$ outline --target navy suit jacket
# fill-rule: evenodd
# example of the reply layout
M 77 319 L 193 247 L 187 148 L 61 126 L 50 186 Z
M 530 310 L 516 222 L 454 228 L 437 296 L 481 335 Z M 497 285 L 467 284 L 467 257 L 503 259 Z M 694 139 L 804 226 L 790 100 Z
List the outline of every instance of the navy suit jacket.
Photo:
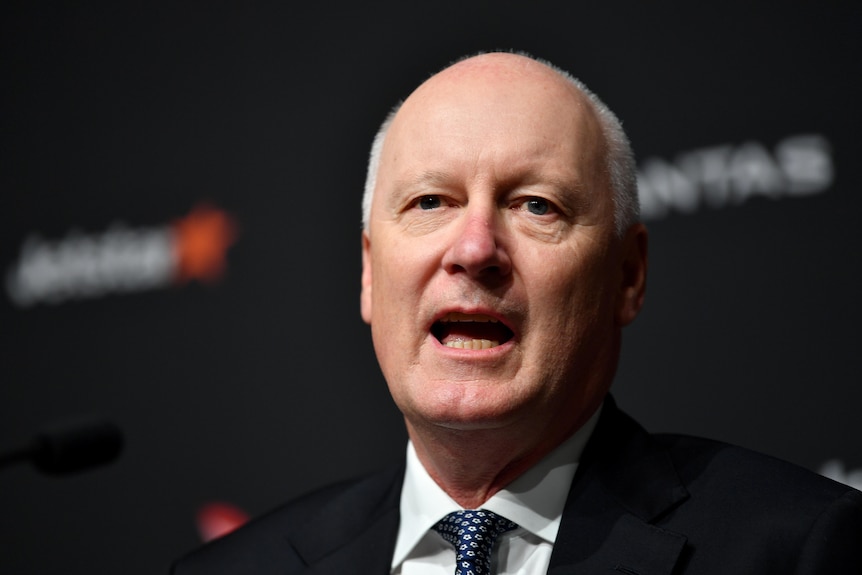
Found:
M 679 435 L 651 435 L 617 408 L 609 396 L 571 486 L 548 571 L 552 575 L 611 573 L 650 575 L 691 574 L 862 574 L 862 492 L 776 459 L 722 443 Z M 403 463 L 362 479 L 331 486 L 300 498 L 195 551 L 174 564 L 173 575 L 312 575 L 385 575 L 389 572 L 399 521 L 399 502 L 404 470 Z

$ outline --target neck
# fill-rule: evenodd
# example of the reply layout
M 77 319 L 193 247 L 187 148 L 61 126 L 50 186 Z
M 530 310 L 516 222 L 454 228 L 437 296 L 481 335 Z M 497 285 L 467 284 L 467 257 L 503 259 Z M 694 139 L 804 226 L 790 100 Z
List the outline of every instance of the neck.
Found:
M 420 461 L 434 481 L 455 501 L 464 509 L 478 509 L 495 494 L 537 463 L 581 427 L 593 413 L 595 408 L 572 421 L 570 425 L 556 430 L 545 429 L 543 434 L 534 429 L 521 429 L 516 426 L 505 429 L 462 430 L 432 425 L 415 425 L 407 421 L 408 432 Z

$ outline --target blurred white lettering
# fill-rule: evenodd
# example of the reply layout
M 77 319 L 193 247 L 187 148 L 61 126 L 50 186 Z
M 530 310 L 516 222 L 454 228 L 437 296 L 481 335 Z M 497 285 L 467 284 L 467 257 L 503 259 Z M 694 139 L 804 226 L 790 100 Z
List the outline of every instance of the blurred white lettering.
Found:
M 829 142 L 821 135 L 798 135 L 781 140 L 771 153 L 763 144 L 753 141 L 737 145 L 724 145 L 683 152 L 672 163 L 656 157 L 647 158 L 640 166 L 638 181 L 643 219 L 658 219 L 674 211 L 685 214 L 695 212 L 703 207 L 718 208 L 740 204 L 755 195 L 776 199 L 786 196 L 800 196 L 823 193 L 834 181 L 834 168 Z
M 230 214 L 205 201 L 193 207 L 187 215 L 160 226 L 132 228 L 120 222 L 110 225 L 104 232 L 87 234 L 74 228 L 61 239 L 47 240 L 37 233 L 31 233 L 24 240 L 19 258 L 8 267 L 6 275 L 7 294 L 14 305 L 24 308 L 40 303 L 55 304 L 78 299 L 95 298 L 112 293 L 133 292 L 186 284 L 192 280 L 208 284 L 219 281 L 226 270 L 226 252 L 236 239 L 237 225 Z
M 55 241 L 48 241 L 36 234 L 31 234 L 24 242 L 19 260 L 7 270 L 6 283 L 7 291 L 12 302 L 19 307 L 27 307 L 36 303 L 59 303 L 69 299 L 92 298 L 112 292 L 139 291 L 165 285 L 171 281 L 175 262 L 172 231 L 170 227 L 132 229 L 116 222 L 105 233 L 88 235 L 76 230 L 69 232 L 65 238 Z

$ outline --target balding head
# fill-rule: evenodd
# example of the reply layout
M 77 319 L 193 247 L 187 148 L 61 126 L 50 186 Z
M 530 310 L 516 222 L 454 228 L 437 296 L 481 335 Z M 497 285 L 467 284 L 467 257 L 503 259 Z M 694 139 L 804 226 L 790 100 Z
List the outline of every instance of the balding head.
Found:
M 368 229 L 372 201 L 377 181 L 381 155 L 389 129 L 406 103 L 427 96 L 428 91 L 439 86 L 447 86 L 451 89 L 466 88 L 472 82 L 481 82 L 494 77 L 503 87 L 508 82 L 533 78 L 539 83 L 551 86 L 562 83 L 562 92 L 568 94 L 559 104 L 568 101 L 582 109 L 598 123 L 599 133 L 594 142 L 596 153 L 600 154 L 596 166 L 599 171 L 597 176 L 606 183 L 613 196 L 615 228 L 620 236 L 639 219 L 636 169 L 633 151 L 618 119 L 603 102 L 582 83 L 567 72 L 548 62 L 522 54 L 494 52 L 470 57 L 460 60 L 433 76 L 413 92 L 407 100 L 399 104 L 390 112 L 376 135 L 370 153 L 362 206 L 363 229 Z M 484 86 L 492 89 L 494 83 Z

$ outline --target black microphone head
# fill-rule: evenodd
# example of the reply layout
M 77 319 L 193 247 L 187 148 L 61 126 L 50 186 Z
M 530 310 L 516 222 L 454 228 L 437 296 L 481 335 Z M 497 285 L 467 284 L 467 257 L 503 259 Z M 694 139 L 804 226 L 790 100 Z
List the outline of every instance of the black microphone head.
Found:
M 92 467 L 109 463 L 118 457 L 123 447 L 123 437 L 120 428 L 110 421 L 84 421 L 44 431 L 35 438 L 32 460 L 37 469 L 46 474 L 63 474 L 76 472 Z

